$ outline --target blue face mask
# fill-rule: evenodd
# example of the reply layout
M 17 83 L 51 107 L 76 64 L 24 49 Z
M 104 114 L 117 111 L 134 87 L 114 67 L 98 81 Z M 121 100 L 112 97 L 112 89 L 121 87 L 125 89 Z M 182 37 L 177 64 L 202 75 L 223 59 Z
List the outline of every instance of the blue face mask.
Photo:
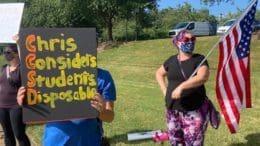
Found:
M 194 45 L 196 45 L 192 42 L 186 42 L 188 43 L 184 43 L 180 45 L 180 50 L 185 53 L 192 53 L 194 49 Z

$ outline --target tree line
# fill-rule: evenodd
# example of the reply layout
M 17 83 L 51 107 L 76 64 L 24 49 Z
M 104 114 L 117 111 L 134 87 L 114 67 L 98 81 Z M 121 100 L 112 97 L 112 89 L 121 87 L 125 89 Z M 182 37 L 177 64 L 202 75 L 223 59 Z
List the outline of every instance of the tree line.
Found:
M 220 20 L 214 16 L 209 14 L 209 9 L 194 9 L 191 4 L 186 2 L 176 8 L 166 8 L 159 11 L 158 4 L 159 0 L 16 0 L 16 2 L 25 2 L 25 7 L 22 22 L 22 27 L 96 27 L 98 36 L 106 40 L 118 40 L 127 41 L 132 40 L 151 39 L 168 37 L 168 31 L 179 22 L 186 21 L 208 21 L 217 24 L 232 18 L 237 18 L 242 11 L 241 9 L 235 14 L 230 14 Z M 234 0 L 201 0 L 201 2 L 207 5 L 211 5 L 217 3 L 233 1 Z

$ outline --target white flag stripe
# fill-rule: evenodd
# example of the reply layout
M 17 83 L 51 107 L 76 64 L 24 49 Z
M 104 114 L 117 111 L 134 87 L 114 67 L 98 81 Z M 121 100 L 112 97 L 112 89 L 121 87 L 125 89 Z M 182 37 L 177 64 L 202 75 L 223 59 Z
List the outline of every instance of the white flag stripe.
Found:
M 219 87 L 222 99 L 223 102 L 227 113 L 228 113 L 227 116 L 228 116 L 230 121 L 236 130 L 235 126 L 236 127 L 239 127 L 235 125 L 239 125 L 238 124 L 237 122 L 234 114 L 230 103 L 229 102 L 228 95 L 227 97 L 226 91 L 223 84 L 223 80 L 219 80 Z
M 229 55 L 227 47 L 227 43 L 226 39 L 224 39 L 223 44 L 223 55 L 224 53 L 223 59 L 223 63 L 226 63 Z M 223 67 L 222 70 L 224 69 Z M 224 67 L 224 64 L 223 65 Z
M 232 97 L 239 97 L 237 93 L 236 87 L 234 83 L 234 77 L 233 77 L 229 67 L 227 64 L 226 70 L 225 70 L 228 82 L 227 83 L 227 87 L 228 85 L 230 89 L 232 94 Z M 240 112 L 241 109 L 241 105 L 242 105 L 240 101 L 241 100 L 233 100 L 235 104 L 237 109 L 239 109 Z

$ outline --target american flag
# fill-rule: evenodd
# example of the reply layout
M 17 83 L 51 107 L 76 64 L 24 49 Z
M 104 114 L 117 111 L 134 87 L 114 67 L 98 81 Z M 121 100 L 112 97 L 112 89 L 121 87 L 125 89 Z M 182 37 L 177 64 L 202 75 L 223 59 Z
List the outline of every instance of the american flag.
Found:
M 219 61 L 216 82 L 216 93 L 218 102 L 227 125 L 231 133 L 235 133 L 239 130 L 240 112 L 243 108 L 251 108 L 251 101 L 250 78 L 250 43 L 252 31 L 252 25 L 254 21 L 257 3 L 257 0 L 254 0 L 247 9 L 223 37 L 219 43 Z

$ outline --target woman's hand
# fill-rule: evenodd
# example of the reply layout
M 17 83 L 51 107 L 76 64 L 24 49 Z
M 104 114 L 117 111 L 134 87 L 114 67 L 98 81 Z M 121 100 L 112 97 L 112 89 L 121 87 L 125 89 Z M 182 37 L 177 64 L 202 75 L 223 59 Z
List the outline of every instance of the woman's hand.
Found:
M 13 36 L 12 39 L 17 43 L 19 40 L 19 35 L 17 34 Z
M 96 93 L 94 97 L 90 102 L 91 102 L 91 106 L 98 110 L 99 112 L 100 113 L 98 118 L 103 121 L 106 122 L 112 122 L 114 118 L 114 109 L 113 111 L 114 106 L 114 102 L 112 101 L 105 101 L 103 97 L 103 96 L 98 93 Z
M 174 99 L 179 99 L 181 96 L 183 90 L 181 86 L 180 85 L 172 91 L 172 93 L 171 98 Z
M 98 93 L 97 92 L 94 96 L 94 97 L 91 101 L 91 106 L 98 110 L 100 113 L 104 111 L 105 109 L 105 102 L 102 96 Z
M 20 106 L 23 105 L 23 101 L 25 96 L 26 88 L 25 87 L 21 87 L 18 89 L 17 98 L 17 102 Z

